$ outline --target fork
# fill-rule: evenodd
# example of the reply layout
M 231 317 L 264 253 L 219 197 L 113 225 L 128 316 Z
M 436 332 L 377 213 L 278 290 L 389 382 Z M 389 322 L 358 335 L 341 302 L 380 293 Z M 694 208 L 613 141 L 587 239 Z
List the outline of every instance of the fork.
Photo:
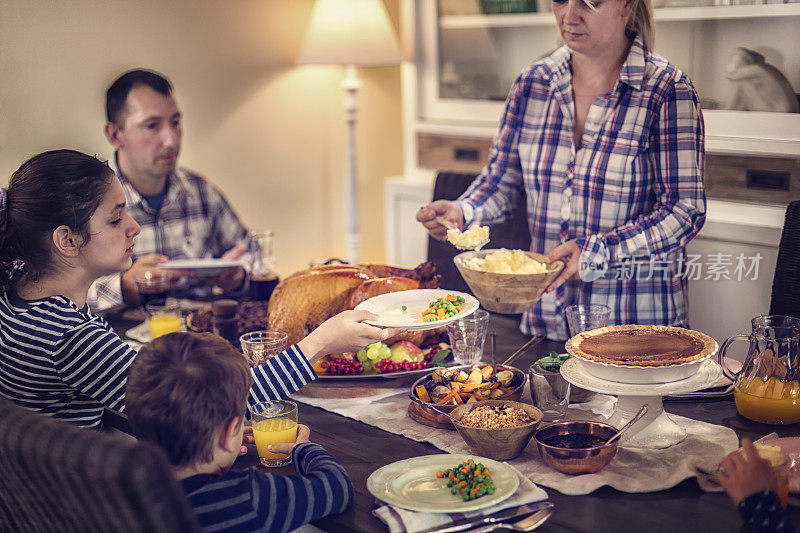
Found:
M 515 531 L 531 531 L 537 528 L 547 520 L 548 520 L 553 511 L 553 507 L 547 507 L 523 519 L 513 523 L 498 522 L 483 527 L 468 531 L 467 533 L 483 533 L 493 531 L 497 529 L 504 528 L 511 529 Z

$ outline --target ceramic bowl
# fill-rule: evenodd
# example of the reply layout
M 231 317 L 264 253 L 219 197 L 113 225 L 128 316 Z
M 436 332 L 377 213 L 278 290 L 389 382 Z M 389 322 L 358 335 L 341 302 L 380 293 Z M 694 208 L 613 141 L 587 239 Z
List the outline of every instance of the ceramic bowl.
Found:
M 584 474 L 597 472 L 606 466 L 617 453 L 618 440 L 609 445 L 604 445 L 580 448 L 571 448 L 546 444 L 542 442 L 557 436 L 580 435 L 590 435 L 602 438 L 606 440 L 617 432 L 617 428 L 605 423 L 590 421 L 564 421 L 551 424 L 537 431 L 534 437 L 540 454 L 545 464 L 565 474 Z
M 501 313 L 520 313 L 525 311 L 534 303 L 539 300 L 547 287 L 552 283 L 564 267 L 564 263 L 560 261 L 549 263 L 546 256 L 530 252 L 525 253 L 537 261 L 549 264 L 547 272 L 540 274 L 506 274 L 485 272 L 471 269 L 466 266 L 466 261 L 473 258 L 483 258 L 488 254 L 498 250 L 492 249 L 478 251 L 469 251 L 458 254 L 454 259 L 455 264 L 468 286 L 484 308 L 490 311 Z
M 512 428 L 492 429 L 478 428 L 462 424 L 454 424 L 458 432 L 473 453 L 496 460 L 508 460 L 519 456 L 530 441 L 534 433 L 539 426 L 543 416 L 542 411 L 528 404 L 514 401 L 502 400 L 486 400 L 458 406 L 451 414 L 454 418 L 460 420 L 468 413 L 479 406 L 487 405 L 512 407 L 524 411 L 534 420 L 530 423 Z
M 510 370 L 514 375 L 511 386 L 513 387 L 507 394 L 497 399 L 499 400 L 508 400 L 512 401 L 517 400 L 521 397 L 527 380 L 526 374 L 521 370 L 514 367 L 498 365 L 497 368 L 498 372 L 502 370 Z M 417 403 L 419 414 L 427 419 L 439 424 L 445 424 L 452 428 L 452 423 L 449 418 L 436 412 L 432 409 Z M 415 381 L 411 386 L 410 392 L 414 397 L 419 398 L 416 391 L 417 386 L 427 384 L 432 378 L 432 372 Z M 459 405 L 440 405 L 430 402 L 422 402 L 427 405 L 432 405 L 444 412 L 450 413 Z M 455 371 L 460 370 L 468 370 L 471 365 L 462 365 L 449 368 Z

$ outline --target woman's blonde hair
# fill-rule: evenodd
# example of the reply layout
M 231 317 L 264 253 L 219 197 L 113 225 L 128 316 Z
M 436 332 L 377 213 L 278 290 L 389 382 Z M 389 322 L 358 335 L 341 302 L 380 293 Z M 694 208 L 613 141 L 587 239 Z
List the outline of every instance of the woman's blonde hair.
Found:
M 652 0 L 632 0 L 634 5 L 626 26 L 626 34 L 629 36 L 639 35 L 647 49 L 652 50 L 655 43 L 655 30 L 653 22 L 654 18 Z

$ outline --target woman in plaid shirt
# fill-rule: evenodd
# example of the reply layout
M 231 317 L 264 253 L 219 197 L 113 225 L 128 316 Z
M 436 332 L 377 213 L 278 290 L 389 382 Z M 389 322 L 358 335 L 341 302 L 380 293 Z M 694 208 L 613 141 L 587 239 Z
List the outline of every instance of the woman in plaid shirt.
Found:
M 444 239 L 445 229 L 433 219 L 440 215 L 462 226 L 500 222 L 510 217 L 518 195 L 525 194 L 533 251 L 566 261 L 566 268 L 547 290 L 547 294 L 524 315 L 520 330 L 528 334 L 545 334 L 552 339 L 568 338 L 563 309 L 571 303 L 602 303 L 612 307 L 612 324 L 687 325 L 686 279 L 683 270 L 684 245 L 701 229 L 706 214 L 703 181 L 704 126 L 696 92 L 686 74 L 652 51 L 653 38 L 651 0 L 554 0 L 553 11 L 565 46 L 522 71 L 511 91 L 485 169 L 457 201 L 434 201 L 416 215 L 435 238 Z

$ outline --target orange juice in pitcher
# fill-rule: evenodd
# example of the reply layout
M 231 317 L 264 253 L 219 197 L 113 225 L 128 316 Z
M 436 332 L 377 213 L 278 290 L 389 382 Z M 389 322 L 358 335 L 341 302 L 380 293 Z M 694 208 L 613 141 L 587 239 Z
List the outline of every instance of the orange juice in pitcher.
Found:
M 772 424 L 791 424 L 800 422 L 800 343 L 800 319 L 782 315 L 765 315 L 752 319 L 752 331 L 750 335 L 736 335 L 727 339 L 720 349 L 719 356 L 725 375 L 735 381 L 734 396 L 738 412 L 743 416 L 755 421 Z M 724 355 L 731 343 L 738 339 L 749 341 L 749 349 L 741 370 L 735 374 L 731 374 L 724 366 Z
M 734 396 L 737 409 L 741 415 L 755 421 L 773 424 L 791 424 L 800 422 L 800 381 L 784 381 L 772 376 L 765 381 L 757 376 L 749 382 L 743 380 L 735 386 Z

